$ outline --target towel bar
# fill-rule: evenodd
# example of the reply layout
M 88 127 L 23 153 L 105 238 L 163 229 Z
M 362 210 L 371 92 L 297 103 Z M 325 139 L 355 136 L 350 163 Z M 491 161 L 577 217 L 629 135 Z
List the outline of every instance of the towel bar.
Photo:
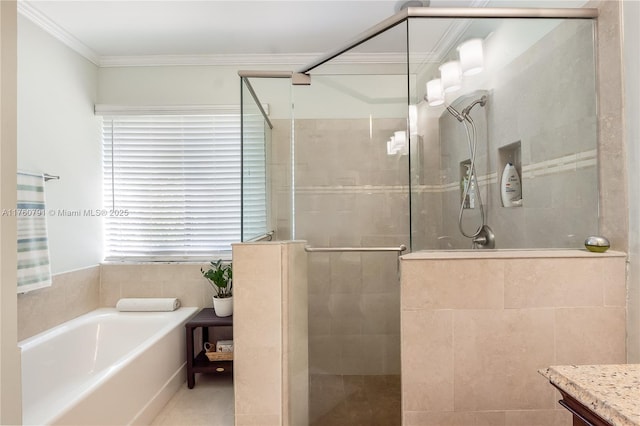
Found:
M 396 252 L 401 253 L 407 249 L 406 245 L 402 244 L 398 247 L 314 247 L 305 246 L 305 251 L 310 252 Z

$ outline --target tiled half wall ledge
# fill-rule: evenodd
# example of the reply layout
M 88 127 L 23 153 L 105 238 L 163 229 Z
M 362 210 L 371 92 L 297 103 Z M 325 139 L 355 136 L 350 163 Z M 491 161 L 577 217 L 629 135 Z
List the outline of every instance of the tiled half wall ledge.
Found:
M 515 425 L 571 425 L 571 416 L 557 404 L 559 396 L 537 370 L 549 365 L 570 364 L 617 364 L 626 362 L 625 348 L 626 254 L 618 252 L 596 254 L 581 250 L 498 250 L 494 251 L 429 251 L 412 253 L 401 258 L 401 320 L 403 425 L 472 424 Z

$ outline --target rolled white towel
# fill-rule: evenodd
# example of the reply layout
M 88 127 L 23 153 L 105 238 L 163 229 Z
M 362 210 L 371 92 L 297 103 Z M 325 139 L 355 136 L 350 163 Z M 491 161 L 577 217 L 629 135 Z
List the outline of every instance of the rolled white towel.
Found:
M 176 298 L 121 298 L 116 305 L 116 310 L 124 312 L 139 312 L 162 311 L 174 311 L 180 307 L 180 301 Z

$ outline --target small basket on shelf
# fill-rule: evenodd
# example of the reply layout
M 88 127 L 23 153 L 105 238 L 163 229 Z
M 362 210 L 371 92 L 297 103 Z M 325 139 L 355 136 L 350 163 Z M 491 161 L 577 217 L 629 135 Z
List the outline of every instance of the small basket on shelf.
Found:
M 229 361 L 233 360 L 233 352 L 224 352 L 209 351 L 205 352 L 205 354 L 210 361 Z
M 204 343 L 205 354 L 210 361 L 233 361 L 233 341 L 220 341 L 215 345 L 208 342 Z

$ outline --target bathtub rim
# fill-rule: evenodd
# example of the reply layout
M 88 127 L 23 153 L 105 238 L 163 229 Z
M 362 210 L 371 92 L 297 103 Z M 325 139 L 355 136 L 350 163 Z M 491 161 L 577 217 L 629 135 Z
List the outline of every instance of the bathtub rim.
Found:
M 79 390 L 72 398 L 56 405 L 56 412 L 52 415 L 38 419 L 38 424 L 42 422 L 46 424 L 55 423 L 76 405 L 87 398 L 104 383 L 116 375 L 128 365 L 130 360 L 141 356 L 163 337 L 167 335 L 176 328 L 180 328 L 201 309 L 197 307 L 181 307 L 173 311 L 161 312 L 121 312 L 114 308 L 99 308 L 74 318 L 19 342 L 18 345 L 21 355 L 23 350 L 31 350 L 36 346 L 60 335 L 84 323 L 88 323 L 95 318 L 115 316 L 140 317 L 150 314 L 163 314 L 176 317 L 176 320 L 166 324 L 162 324 L 157 330 L 121 356 L 112 364 L 102 370 L 88 383 L 81 383 Z M 24 419 L 24 400 L 23 402 L 23 421 Z M 184 369 L 184 363 L 178 370 Z
M 142 316 L 146 314 L 175 314 L 179 312 L 184 312 L 191 311 L 191 315 L 187 314 L 187 319 L 196 313 L 201 308 L 195 307 L 188 307 L 182 306 L 174 311 L 134 312 L 121 312 L 112 307 L 106 307 L 98 308 L 68 320 L 62 323 L 17 342 L 17 345 L 21 352 L 25 349 L 31 349 L 37 341 L 44 339 L 48 335 L 52 338 L 59 335 L 68 330 L 73 328 L 69 323 L 76 322 L 84 322 L 91 318 L 116 314 Z M 164 325 L 159 331 L 170 326 Z

